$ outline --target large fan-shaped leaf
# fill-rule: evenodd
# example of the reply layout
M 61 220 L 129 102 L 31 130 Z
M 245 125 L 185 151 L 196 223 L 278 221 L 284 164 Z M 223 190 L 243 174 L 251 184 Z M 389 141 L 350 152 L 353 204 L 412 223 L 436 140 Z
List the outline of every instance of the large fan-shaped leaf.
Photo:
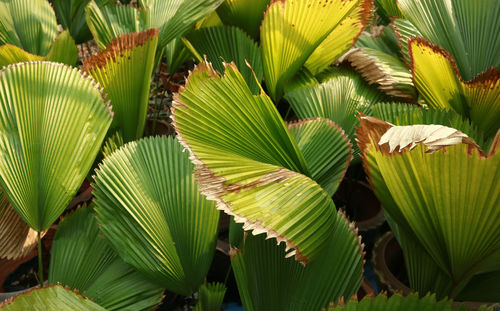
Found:
M 91 0 L 52 0 L 52 2 L 57 18 L 63 29 L 67 29 L 78 44 L 86 42 L 92 39 L 92 35 L 86 23 L 85 14 L 85 9 Z M 97 0 L 96 2 L 99 7 L 112 4 L 117 1 L 109 0 Z
M 371 113 L 370 107 L 374 104 L 385 99 L 385 95 L 369 85 L 359 76 L 351 71 L 343 70 L 334 71 L 320 84 L 305 87 L 286 94 L 285 98 L 290 104 L 299 119 L 305 119 L 321 117 L 332 120 L 342 128 L 350 138 L 354 141 L 355 126 L 359 124 L 356 117 L 358 111 L 367 114 Z
M 112 40 L 105 50 L 85 61 L 83 65 L 84 70 L 97 80 L 104 89 L 112 103 L 115 115 L 111 130 L 121 130 L 124 141 L 128 142 L 142 137 L 144 130 L 149 99 L 149 93 L 154 63 L 156 47 L 158 39 L 158 30 L 153 29 L 138 33 L 133 33 L 124 35 Z
M 153 27 L 149 27 L 149 15 L 148 11 L 138 9 L 132 6 L 107 6 L 101 7 L 93 0 L 91 0 L 85 9 L 86 15 L 86 19 L 88 26 L 91 31 L 96 42 L 101 49 L 105 49 L 107 45 L 111 43 L 112 39 L 128 33 L 136 32 L 140 32 Z
M 63 219 L 59 224 L 52 247 L 49 275 L 49 284 L 60 283 L 85 293 L 86 297 L 93 299 L 95 302 L 109 310 L 150 310 L 161 302 L 163 290 L 132 267 L 122 261 L 117 254 L 101 236 L 92 207 L 83 207 Z
M 74 292 L 59 285 L 54 285 L 35 289 L 27 293 L 22 294 L 10 300 L 4 302 L 0 304 L 0 309 L 7 311 L 45 311 L 49 310 L 68 311 L 107 311 L 97 304 Z
M 222 72 L 224 68 L 223 62 L 229 63 L 234 62 L 242 74 L 253 93 L 256 94 L 261 90 L 259 84 L 262 79 L 263 73 L 260 51 L 256 43 L 246 34 L 241 29 L 227 26 L 215 27 L 204 28 L 194 31 L 187 35 L 187 38 L 194 49 L 193 54 L 197 55 L 198 60 L 202 62 L 205 55 L 207 61 L 211 62 L 216 70 Z M 246 64 L 250 64 L 251 68 Z
M 219 214 L 213 204 L 200 195 L 192 173 L 193 167 L 180 144 L 172 138 L 159 137 L 145 139 L 127 144 L 104 160 L 97 173 L 94 190 L 97 216 L 102 231 L 123 259 L 145 273 L 168 289 L 186 295 L 193 293 L 203 282 L 211 262 L 215 248 Z
M 10 44 L 18 47 L 30 53 L 43 56 L 47 55 L 57 35 L 57 23 L 55 14 L 50 4 L 47 0 L 4 0 L 0 2 L 0 44 Z
M 0 189 L 0 259 L 4 258 L 9 260 L 23 257 L 29 254 L 34 248 L 37 242 L 37 233 L 26 224 L 9 203 L 6 197 Z
M 40 62 L 11 65 L 0 72 L 0 156 L 2 165 L 0 165 L 0 183 L 13 207 L 32 228 L 38 231 L 46 230 L 60 215 L 76 192 L 89 170 L 101 145 L 112 119 L 110 107 L 105 104 L 103 96 L 92 79 L 84 76 L 77 70 L 61 64 Z
M 68 31 L 64 31 L 55 40 L 49 52 L 46 56 L 41 56 L 29 53 L 16 46 L 9 44 L 7 44 L 0 46 L 0 68 L 12 64 L 21 62 L 38 61 L 47 61 L 63 63 L 69 65 L 75 65 L 78 59 L 78 50 L 74 41 L 71 37 Z
M 398 0 L 398 3 L 406 18 L 416 27 L 423 37 L 448 51 L 456 61 L 458 69 L 463 79 L 467 81 L 474 79 L 477 75 L 484 72 L 492 67 L 500 68 L 500 56 L 498 52 L 500 48 L 500 23 L 498 19 L 500 12 L 500 6 L 497 0 L 472 1 L 468 0 Z
M 209 64 L 205 62 L 198 66 L 188 79 L 186 89 L 176 95 L 174 121 L 182 143 L 192 152 L 201 192 L 209 198 L 217 201 L 218 208 L 235 217 L 236 222 L 243 223 L 246 230 L 253 230 L 254 234 L 263 233 L 287 244 L 286 250 L 293 249 L 287 256 L 295 256 L 297 260 L 306 263 L 315 257 L 325 245 L 336 223 L 340 221 L 333 203 L 328 195 L 317 183 L 310 179 L 317 167 L 310 166 L 290 133 L 271 100 L 266 94 L 253 95 L 234 64 L 228 64 L 223 78 Z M 328 146 L 333 149 L 342 150 L 339 146 Z M 323 128 L 325 134 L 335 132 Z M 344 148 L 350 148 L 343 139 Z
M 402 14 L 400 7 L 399 9 L 398 1 L 390 0 L 376 0 L 375 3 L 379 8 L 380 9 L 382 9 L 384 15 L 388 18 L 392 18 L 397 17 L 402 18 L 403 16 L 403 12 Z M 379 11 L 376 12 L 379 13 Z
M 397 19 L 392 22 L 392 27 L 399 43 L 400 51 L 404 61 L 409 67 L 411 62 L 410 55 L 408 47 L 408 41 L 413 38 L 419 37 L 423 36 L 420 33 L 410 21 L 403 19 Z
M 497 68 L 490 70 L 476 77 L 473 81 L 465 82 L 459 74 L 453 58 L 447 52 L 424 40 L 414 39 L 409 44 L 415 84 L 425 99 L 432 107 L 440 109 L 452 109 L 470 119 L 489 135 L 494 135 L 500 126 L 500 72 Z
M 217 12 L 224 24 L 235 26 L 242 29 L 252 37 L 257 40 L 259 37 L 260 26 L 267 7 L 271 1 L 269 0 L 256 0 L 252 1 L 242 0 L 226 0 L 221 4 L 217 10 Z
M 499 270 L 498 262 L 500 258 L 500 212 L 497 207 L 500 203 L 500 184 L 496 181 L 500 176 L 500 154 L 497 150 L 500 143 L 500 133 L 494 142 L 489 155 L 485 155 L 483 151 L 466 135 L 452 128 L 436 125 L 395 126 L 372 117 L 363 117 L 360 122 L 362 126 L 358 135 L 360 150 L 364 153 L 367 172 L 371 177 L 377 194 L 382 201 L 386 211 L 397 224 L 400 230 L 407 230 L 425 250 L 440 269 L 450 276 L 451 288 L 448 292 L 443 289 L 436 289 L 438 296 L 446 296 L 457 297 L 475 275 Z M 446 148 L 446 152 L 439 149 Z
M 360 301 L 352 300 L 345 304 L 343 303 L 336 307 L 331 306 L 328 311 L 344 310 L 347 311 L 398 311 L 402 310 L 411 311 L 417 311 L 421 310 L 432 311 L 466 311 L 470 309 L 464 305 L 457 306 L 453 306 L 451 300 L 446 300 L 437 301 L 435 295 L 429 295 L 419 298 L 417 294 L 411 294 L 408 296 L 404 297 L 399 294 L 395 294 L 389 298 L 384 295 L 379 295 L 375 297 L 367 297 Z M 478 308 L 478 311 L 492 310 L 485 307 Z
M 344 221 L 339 222 L 334 230 L 330 232 L 329 241 L 316 260 L 311 262 L 305 267 L 290 258 L 283 258 L 284 244 L 277 248 L 272 241 L 265 240 L 263 236 L 247 236 L 243 246 L 239 249 L 231 249 L 231 261 L 244 309 L 249 311 L 258 310 L 321 310 L 322 307 L 326 307 L 330 301 L 335 301 L 341 297 L 349 297 L 359 289 L 362 279 L 363 261 L 362 246 L 356 236 L 357 231 L 353 225 L 346 221 L 343 215 L 338 214 Z
M 373 0 L 361 0 L 349 1 L 339 0 L 329 1 L 301 0 L 299 1 L 274 1 L 267 9 L 261 29 L 261 44 L 265 78 L 268 91 L 273 99 L 279 99 L 282 95 L 284 86 L 299 70 L 304 64 L 314 74 L 325 68 L 346 51 L 354 42 L 365 26 L 370 16 L 370 10 Z

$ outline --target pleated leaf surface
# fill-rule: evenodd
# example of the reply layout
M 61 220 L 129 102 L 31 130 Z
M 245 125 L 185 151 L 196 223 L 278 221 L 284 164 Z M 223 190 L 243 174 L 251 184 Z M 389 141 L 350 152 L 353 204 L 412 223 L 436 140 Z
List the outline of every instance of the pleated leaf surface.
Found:
M 181 141 L 191 152 L 201 192 L 209 199 L 216 200 L 218 208 L 233 216 L 238 223 L 244 223 L 244 230 L 253 230 L 253 234 L 266 233 L 269 238 L 276 238 L 278 243 L 285 242 L 287 251 L 292 250 L 286 256 L 293 256 L 304 264 L 313 259 L 326 245 L 329 234 L 339 220 L 335 207 L 329 196 L 318 183 L 312 180 L 312 172 L 305 158 L 279 114 L 270 98 L 264 93 L 254 96 L 234 64 L 226 64 L 224 77 L 215 71 L 209 63 L 202 62 L 190 75 L 185 89 L 176 95 L 175 102 L 174 122 Z M 328 146 L 333 149 L 342 150 L 340 146 Z M 344 147 L 348 149 L 345 140 L 340 140 Z
M 234 62 L 252 91 L 253 94 L 258 94 L 260 90 L 260 82 L 263 76 L 262 61 L 258 45 L 243 31 L 239 28 L 228 26 L 221 26 L 217 27 L 212 27 L 204 28 L 191 32 L 186 36 L 194 50 L 193 54 L 197 55 L 199 61 L 203 61 L 206 55 L 206 61 L 212 63 L 214 69 L 220 72 L 224 70 L 223 62 L 227 63 Z M 248 67 L 247 63 L 252 67 Z
M 415 39 L 409 42 L 413 75 L 415 85 L 426 101 L 431 107 L 447 110 L 451 109 L 470 119 L 489 136 L 493 136 L 500 127 L 500 72 L 499 68 L 493 68 L 478 76 L 473 81 L 465 82 L 464 77 L 460 75 L 454 59 L 448 52 L 423 39 Z
M 15 210 L 32 228 L 38 231 L 46 230 L 61 214 L 75 194 L 90 169 L 112 120 L 111 108 L 105 102 L 101 91 L 90 77 L 86 77 L 76 69 L 61 64 L 45 62 L 15 64 L 5 68 L 0 73 L 0 156 L 2 165 L 0 167 L 0 183 Z
M 120 130 L 125 143 L 142 137 L 144 130 L 149 99 L 149 94 L 158 38 L 158 29 L 152 29 L 137 33 L 125 34 L 113 40 L 104 51 L 84 61 L 83 67 L 104 89 L 112 103 L 115 116 L 110 130 Z
M 57 25 L 56 16 L 50 4 L 47 0 L 5 0 L 0 2 L 0 45 L 9 44 L 16 46 L 30 53 L 43 56 L 46 56 L 57 35 Z
M 53 285 L 47 287 L 34 289 L 26 293 L 22 294 L 10 300 L 0 303 L 0 308 L 5 311 L 24 311 L 28 310 L 33 311 L 45 311 L 49 310 L 68 311 L 106 311 L 106 309 L 79 294 L 74 292 L 59 285 Z
M 194 309 L 194 311 L 217 311 L 221 310 L 222 305 L 227 288 L 221 283 L 211 283 L 209 284 L 204 284 L 200 287 L 199 292 L 199 299 L 197 304 Z
M 249 311 L 258 310 L 304 310 L 320 310 L 328 305 L 330 301 L 336 301 L 341 297 L 349 297 L 359 289 L 362 280 L 363 260 L 362 246 L 357 236 L 357 231 L 354 226 L 348 222 L 343 214 L 339 213 L 339 220 L 333 231 L 329 231 L 329 238 L 326 246 L 314 261 L 312 261 L 305 267 L 290 258 L 283 258 L 284 245 L 276 246 L 273 241 L 268 240 L 262 235 L 257 236 L 247 235 L 243 247 L 231 249 L 231 261 L 238 288 L 244 309 Z
M 225 25 L 231 25 L 242 29 L 253 38 L 257 40 L 260 34 L 260 27 L 267 7 L 271 1 L 269 0 L 257 0 L 253 1 L 241 0 L 226 0 L 217 8 L 217 13 Z
M 193 167 L 188 158 L 189 154 L 174 138 L 157 137 L 144 139 L 127 144 L 105 159 L 97 172 L 94 189 L 97 217 L 101 230 L 124 261 L 132 265 L 169 290 L 186 295 L 192 294 L 203 282 L 212 260 L 216 242 L 219 214 L 213 202 L 208 201 L 199 192 L 194 180 Z
M 385 210 L 396 223 L 401 230 L 407 230 L 423 248 L 434 262 L 450 279 L 451 284 L 445 284 L 441 289 L 435 289 L 438 296 L 459 297 L 461 292 L 475 275 L 499 271 L 500 247 L 500 212 L 497 207 L 500 203 L 500 184 L 496 182 L 500 176 L 500 155 L 497 151 L 500 140 L 500 134 L 496 138 L 488 156 L 468 137 L 455 129 L 434 125 L 419 125 L 395 127 L 381 120 L 371 117 L 365 117 L 360 120 L 362 126 L 358 133 L 358 144 L 364 155 L 365 167 L 377 194 L 384 205 Z M 415 270 L 417 274 L 426 273 Z
M 373 0 L 363 0 L 347 1 L 341 0 L 325 1 L 303 0 L 288 0 L 286 1 L 273 1 L 267 10 L 261 28 L 261 47 L 266 85 L 271 97 L 275 100 L 281 98 L 285 84 L 295 75 L 304 64 L 314 75 L 329 65 L 352 46 L 366 24 L 370 16 L 370 10 Z
M 72 214 L 66 217 L 60 222 L 52 245 L 49 275 L 49 284 L 59 283 L 81 292 L 98 304 L 108 310 L 151 310 L 162 301 L 163 289 L 148 279 L 141 273 L 121 260 L 117 253 L 112 249 L 110 244 L 101 236 L 92 206 L 80 208 Z

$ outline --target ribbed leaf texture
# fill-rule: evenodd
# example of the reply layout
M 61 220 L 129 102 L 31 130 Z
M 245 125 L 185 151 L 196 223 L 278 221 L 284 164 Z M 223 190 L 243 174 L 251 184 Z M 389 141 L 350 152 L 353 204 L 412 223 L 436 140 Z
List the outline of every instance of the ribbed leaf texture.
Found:
M 366 297 L 360 301 L 352 300 L 345 304 L 343 302 L 341 305 L 334 307 L 332 306 L 328 308 L 328 311 L 344 310 L 347 311 L 396 311 L 402 310 L 411 311 L 427 310 L 425 311 L 466 311 L 470 309 L 464 305 L 457 306 L 453 306 L 451 300 L 445 300 L 437 301 L 435 295 L 427 295 L 421 298 L 419 298 L 417 294 L 411 294 L 408 296 L 404 297 L 399 294 L 395 294 L 389 298 L 384 295 L 379 295 L 375 297 Z M 481 307 L 476 311 L 483 311 L 492 310 L 485 307 Z
M 199 299 L 197 304 L 194 309 L 194 311 L 220 311 L 222 306 L 223 301 L 227 288 L 221 283 L 211 283 L 209 284 L 204 284 L 200 287 L 199 292 Z
M 375 3 L 378 7 L 382 9 L 384 14 L 387 18 L 395 18 L 393 17 L 403 18 L 403 15 L 398 5 L 398 1 L 388 0 L 376 0 Z
M 85 9 L 91 0 L 52 0 L 52 4 L 54 8 L 57 18 L 63 29 L 67 29 L 78 44 L 86 42 L 92 39 L 92 35 L 86 23 L 85 16 Z M 97 0 L 96 2 L 99 7 L 116 3 L 112 0 Z
M 16 46 L 30 53 L 43 56 L 46 56 L 49 51 L 51 46 L 57 35 L 57 25 L 56 16 L 50 4 L 47 0 L 4 0 L 0 2 L 0 45 L 9 44 Z
M 81 207 L 71 215 L 67 216 L 60 222 L 52 245 L 49 275 L 49 285 L 58 283 L 76 289 L 95 302 L 108 310 L 134 311 L 139 310 L 151 310 L 161 302 L 163 294 L 163 289 L 148 279 L 144 275 L 125 263 L 111 247 L 109 243 L 101 237 L 94 211 L 92 207 Z
M 422 293 L 432 289 L 440 297 L 449 296 L 455 298 L 467 296 L 466 287 L 470 287 L 479 274 L 498 274 L 500 255 L 500 184 L 496 181 L 500 176 L 500 154 L 497 150 L 500 144 L 500 132 L 496 137 L 487 155 L 468 136 L 455 129 L 439 125 L 394 126 L 373 117 L 361 117 L 361 129 L 358 133 L 358 145 L 363 153 L 365 169 L 386 211 L 402 233 L 422 250 L 422 256 L 413 256 L 405 260 L 418 262 L 425 259 L 432 270 L 438 268 L 447 278 L 440 288 L 433 282 L 437 274 L 430 274 L 422 263 L 419 269 L 409 269 L 411 287 Z M 486 288 L 490 286 L 497 289 L 496 294 L 489 297 L 489 301 L 497 301 L 500 287 L 497 282 L 485 284 L 485 280 L 496 280 L 484 276 L 478 279 L 483 282 L 474 285 Z M 406 247 L 403 240 L 402 249 Z
M 0 259 L 9 259 L 7 260 L 17 259 L 28 255 L 34 248 L 37 242 L 37 233 L 27 225 L 12 207 L 0 188 Z
M 317 126 L 309 124 L 307 134 L 312 140 L 321 139 L 329 144 L 330 151 L 309 149 L 307 159 L 284 123 L 270 98 L 264 93 L 254 96 L 234 64 L 227 64 L 224 76 L 216 72 L 209 63 L 203 62 L 190 74 L 185 89 L 175 96 L 174 123 L 182 143 L 190 150 L 201 192 L 211 200 L 216 200 L 218 208 L 233 216 L 237 223 L 244 223 L 244 230 L 253 230 L 254 234 L 266 233 L 269 238 L 276 238 L 278 243 L 286 242 L 287 256 L 293 256 L 304 264 L 314 259 L 326 245 L 332 230 L 345 220 L 336 213 L 335 207 L 330 197 L 312 177 L 322 176 L 322 163 L 308 163 L 307 160 L 315 159 L 322 153 L 329 156 L 336 153 L 343 158 L 335 160 L 344 164 L 337 167 L 336 172 L 346 170 L 350 146 L 346 139 L 340 139 L 338 131 L 329 129 L 327 125 L 339 129 L 324 119 L 316 121 L 324 124 Z M 335 174 L 329 177 L 332 184 L 338 183 L 343 173 Z M 318 140 L 310 144 L 302 143 L 303 147 L 318 146 Z
M 204 28 L 191 32 L 186 36 L 190 43 L 193 49 L 193 54 L 195 54 L 200 62 L 206 57 L 205 60 L 213 64 L 215 70 L 221 72 L 225 69 L 223 62 L 227 63 L 234 62 L 252 91 L 255 95 L 260 92 L 260 83 L 263 76 L 262 61 L 258 45 L 243 31 L 239 28 L 228 26 L 220 26 L 218 27 L 212 27 Z
M 465 82 L 465 77 L 461 75 L 453 57 L 446 51 L 431 43 L 422 39 L 410 40 L 409 45 L 413 75 L 416 87 L 431 107 L 447 110 L 451 109 L 470 119 L 490 137 L 494 135 L 500 127 L 500 72 L 499 68 L 493 68 L 475 77 L 473 81 Z
M 367 114 L 371 114 L 370 107 L 380 101 L 386 99 L 385 95 L 373 87 L 368 85 L 360 76 L 351 71 L 337 69 L 330 72 L 328 76 L 324 77 L 322 83 L 304 87 L 285 94 L 285 98 L 290 104 L 295 113 L 299 119 L 306 119 L 322 117 L 333 121 L 343 129 L 352 141 L 354 141 L 355 126 L 360 125 L 356 117 L 358 111 Z M 359 153 L 356 147 L 355 154 Z
M 74 292 L 59 285 L 53 285 L 47 287 L 34 289 L 27 293 L 21 294 L 15 298 L 6 301 L 0 304 L 0 308 L 4 311 L 24 311 L 28 310 L 33 311 L 45 311 L 49 310 L 68 311 L 107 311 L 104 308 L 80 295 L 78 292 Z
M 211 263 L 216 243 L 219 215 L 214 203 L 206 200 L 199 192 L 193 176 L 193 166 L 188 159 L 189 155 L 174 138 L 156 137 L 129 143 L 105 159 L 97 172 L 94 189 L 97 217 L 100 227 L 105 236 L 124 260 L 146 274 L 171 291 L 186 295 L 192 294 L 202 284 Z
M 409 66 L 411 62 L 409 50 L 408 45 L 408 41 L 413 38 L 422 37 L 420 33 L 410 21 L 403 19 L 398 18 L 394 20 L 391 26 L 393 28 L 398 40 L 401 54 L 405 63 Z
M 288 0 L 286 1 L 272 1 L 266 12 L 261 28 L 261 45 L 266 85 L 271 97 L 276 100 L 282 97 L 285 84 L 299 71 L 303 65 L 314 74 L 318 73 L 324 69 L 351 47 L 355 42 L 358 36 L 367 24 L 371 16 L 371 6 L 374 0 L 356 0 L 352 1 L 338 0 L 328 1 L 306 0 Z
M 76 69 L 60 64 L 45 62 L 21 63 L 4 68 L 0 73 L 0 157 L 2 165 L 0 169 L 0 183 L 13 207 L 26 222 L 36 231 L 46 230 L 61 214 L 75 194 L 90 169 L 112 120 L 111 108 L 105 103 L 103 94 L 92 79 L 83 75 Z
M 142 137 L 145 126 L 151 80 L 154 65 L 156 48 L 158 40 L 158 29 L 152 29 L 139 33 L 126 34 L 112 40 L 105 50 L 83 62 L 83 67 L 104 89 L 112 103 L 115 115 L 110 131 L 120 130 L 125 143 Z
M 498 52 L 500 48 L 500 24 L 497 19 L 500 14 L 500 6 L 497 0 L 472 1 L 468 0 L 398 0 L 399 5 L 406 18 L 415 26 L 424 38 L 449 52 L 455 60 L 460 74 L 465 81 L 473 80 L 478 75 L 493 67 L 500 68 L 500 56 Z
M 10 44 L 7 44 L 0 46 L 0 67 L 21 62 L 38 61 L 47 61 L 63 63 L 71 66 L 75 65 L 78 59 L 78 50 L 74 41 L 71 37 L 68 31 L 64 31 L 55 40 L 47 56 L 41 56 L 29 53 L 18 47 Z
M 330 301 L 336 301 L 341 297 L 350 297 L 359 289 L 362 279 L 363 261 L 362 246 L 354 233 L 358 230 L 344 218 L 343 214 L 339 213 L 338 216 L 344 219 L 330 233 L 328 243 L 317 258 L 305 267 L 290 258 L 283 258 L 282 253 L 286 245 L 276 246 L 273 241 L 267 240 L 261 235 L 257 236 L 247 235 L 244 244 L 238 249 L 231 249 L 231 261 L 243 306 L 245 311 L 262 310 L 281 310 L 285 311 L 294 310 L 320 310 L 328 305 Z
M 257 40 L 259 39 L 260 28 L 267 6 L 270 4 L 271 0 L 256 0 L 252 1 L 242 0 L 226 0 L 221 4 L 217 10 L 217 13 L 225 25 L 231 25 L 242 29 L 253 38 Z

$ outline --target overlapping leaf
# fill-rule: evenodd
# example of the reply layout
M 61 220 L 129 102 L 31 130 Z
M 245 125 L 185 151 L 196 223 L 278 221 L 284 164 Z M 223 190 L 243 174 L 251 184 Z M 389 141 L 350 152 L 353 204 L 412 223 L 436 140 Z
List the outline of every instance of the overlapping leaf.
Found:
M 150 82 L 154 64 L 156 47 L 158 40 L 158 30 L 152 29 L 139 33 L 134 33 L 123 35 L 113 40 L 104 51 L 84 61 L 83 67 L 104 89 L 113 104 L 113 110 L 115 114 L 111 130 L 121 130 L 124 142 L 128 142 L 142 137 L 144 130 L 149 99 Z
M 299 70 L 305 64 L 308 70 L 315 74 L 328 66 L 354 44 L 357 37 L 365 27 L 369 19 L 372 0 L 364 0 L 346 1 L 342 0 L 324 1 L 302 0 L 304 1 L 274 1 L 267 9 L 261 29 L 261 45 L 266 85 L 271 97 L 276 100 L 282 96 L 284 86 Z
M 102 94 L 93 80 L 82 75 L 79 71 L 60 64 L 44 62 L 13 64 L 0 72 L 0 156 L 2 165 L 0 167 L 0 183 L 15 210 L 36 231 L 46 230 L 60 215 L 75 194 L 89 170 L 101 145 L 112 119 L 110 108 L 105 102 Z
M 0 2 L 0 45 L 7 44 L 16 46 L 32 54 L 46 56 L 50 49 L 57 35 L 57 23 L 55 14 L 50 4 L 47 0 L 4 0 Z
M 500 185 L 496 181 L 500 176 L 500 154 L 497 150 L 500 142 L 500 134 L 495 138 L 488 156 L 466 135 L 454 129 L 436 125 L 395 126 L 372 117 L 363 117 L 358 135 L 360 149 L 364 154 L 365 167 L 377 194 L 384 205 L 386 211 L 397 224 L 400 230 L 406 230 L 445 274 L 449 276 L 449 283 L 436 290 L 438 296 L 459 297 L 466 294 L 463 290 L 473 280 L 474 276 L 485 273 L 497 273 L 500 256 L 500 212 L 497 207 L 500 203 Z
M 193 167 L 188 158 L 188 154 L 174 138 L 156 137 L 129 143 L 106 158 L 96 174 L 94 191 L 97 216 L 103 233 L 124 260 L 146 274 L 168 289 L 189 296 L 202 284 L 212 260 L 216 242 L 219 215 L 212 202 L 207 201 L 199 192 L 192 173 Z
M 470 119 L 489 136 L 494 135 L 499 128 L 500 116 L 500 70 L 492 69 L 478 76 L 473 81 L 465 82 L 459 73 L 453 58 L 446 51 L 427 41 L 419 39 L 413 39 L 409 44 L 415 84 L 419 91 L 430 106 L 440 109 L 451 109 Z
M 217 311 L 221 310 L 222 305 L 223 301 L 226 291 L 226 287 L 221 283 L 212 283 L 210 284 L 204 284 L 200 287 L 199 294 L 199 299 L 194 311 Z
M 98 304 L 108 310 L 151 310 L 161 302 L 163 293 L 162 289 L 132 267 L 124 262 L 105 240 L 101 237 L 92 207 L 83 207 L 66 217 L 60 222 L 53 242 L 49 275 L 49 285 L 58 283 L 78 290 Z
M 258 0 L 254 1 L 240 0 L 226 0 L 221 4 L 217 10 L 217 13 L 225 25 L 232 25 L 242 29 L 253 38 L 257 40 L 259 37 L 260 26 L 267 7 L 271 1 L 269 0 Z
M 345 304 L 343 303 L 340 305 L 335 307 L 331 306 L 328 311 L 342 310 L 349 311 L 397 311 L 401 310 L 414 311 L 422 310 L 433 311 L 466 311 L 470 309 L 463 305 L 453 306 L 451 300 L 446 300 L 437 301 L 435 295 L 427 295 L 421 298 L 419 298 L 417 294 L 411 294 L 408 296 L 404 297 L 399 294 L 395 294 L 389 298 L 385 295 L 379 295 L 375 297 L 366 297 L 360 301 L 352 300 Z M 490 308 L 482 307 L 477 310 L 482 311 L 491 310 Z
M 193 54 L 195 54 L 200 62 L 203 61 L 205 56 L 207 61 L 212 63 L 215 70 L 222 72 L 224 68 L 223 62 L 229 63 L 234 62 L 252 91 L 256 95 L 260 90 L 259 84 L 262 79 L 263 74 L 262 61 L 258 45 L 246 34 L 239 28 L 227 26 L 222 26 L 218 27 L 212 27 L 204 28 L 194 31 L 186 36 L 193 48 Z M 249 64 L 251 68 L 246 65 Z
M 79 294 L 74 292 L 59 285 L 54 285 L 46 287 L 34 289 L 27 293 L 18 296 L 10 300 L 0 303 L 0 308 L 5 311 L 24 311 L 28 310 L 35 311 L 45 311 L 49 310 L 68 311 L 107 311 L 97 304 Z
M 287 245 L 286 250 L 295 249 L 286 255 L 293 256 L 304 264 L 316 257 L 325 246 L 331 233 L 339 219 L 334 205 L 329 196 L 317 183 L 310 179 L 318 167 L 306 162 L 320 153 L 313 153 L 306 159 L 268 96 L 263 94 L 254 97 L 234 64 L 228 64 L 223 77 L 213 70 L 210 64 L 203 62 L 190 75 L 185 89 L 176 96 L 175 105 L 174 122 L 181 141 L 192 153 L 201 192 L 211 199 L 217 201 L 218 208 L 235 217 L 236 222 L 244 223 L 244 229 L 253 230 L 254 234 L 264 233 Z M 345 140 L 339 140 L 340 144 L 328 147 L 338 150 L 350 148 Z M 329 135 L 334 135 L 332 131 L 320 125 L 317 130 Z M 333 137 L 325 137 L 326 141 L 334 141 Z M 310 152 L 322 152 L 317 150 Z
M 305 267 L 290 258 L 283 258 L 284 244 L 277 248 L 272 241 L 265 240 L 263 236 L 247 236 L 243 245 L 236 249 L 231 249 L 231 261 L 243 306 L 245 310 L 298 310 L 320 310 L 328 305 L 330 301 L 336 301 L 341 297 L 349 297 L 359 289 L 362 280 L 363 260 L 362 247 L 356 235 L 357 230 L 345 219 L 343 215 L 339 214 L 339 221 L 331 232 L 326 246 L 315 261 L 311 262 Z

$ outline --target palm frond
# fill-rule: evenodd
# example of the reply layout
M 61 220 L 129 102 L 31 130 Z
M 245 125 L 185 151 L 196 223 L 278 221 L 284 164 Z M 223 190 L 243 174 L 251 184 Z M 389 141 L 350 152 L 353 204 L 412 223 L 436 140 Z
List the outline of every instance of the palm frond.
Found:
M 259 40 L 260 27 L 267 7 L 271 1 L 267 0 L 248 1 L 244 0 L 226 0 L 217 8 L 217 13 L 225 25 L 235 26 L 242 29 L 255 40 Z

